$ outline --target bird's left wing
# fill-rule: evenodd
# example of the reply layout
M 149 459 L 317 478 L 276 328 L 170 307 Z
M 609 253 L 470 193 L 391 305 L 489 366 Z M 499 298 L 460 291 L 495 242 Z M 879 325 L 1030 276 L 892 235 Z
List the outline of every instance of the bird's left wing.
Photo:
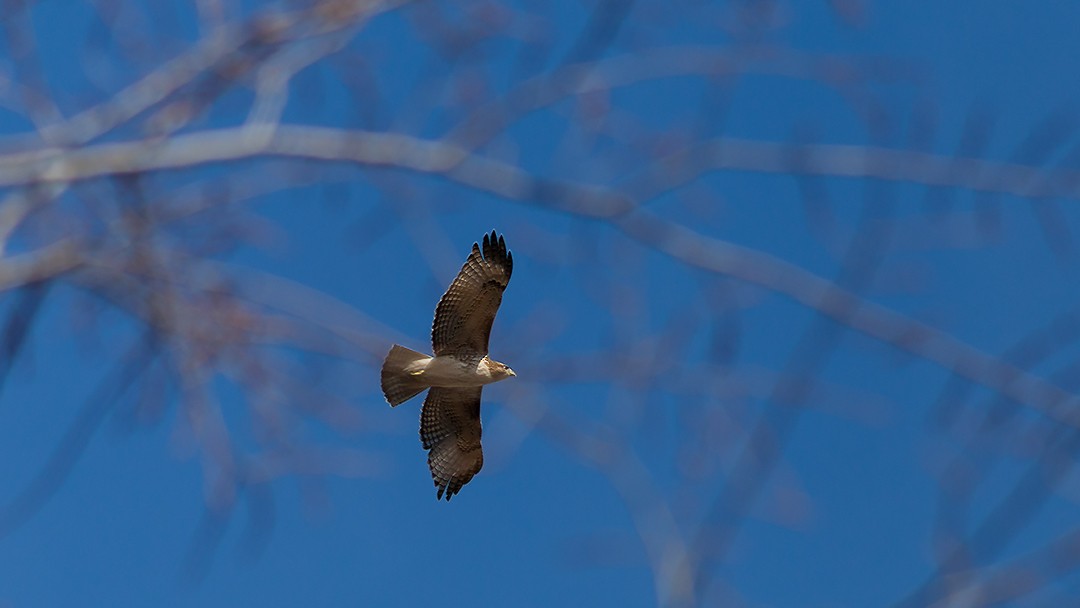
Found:
M 424 402 L 421 417 L 420 435 L 424 448 L 429 450 L 428 462 L 439 500 L 445 494 L 447 501 L 462 488 L 482 467 L 480 406 L 482 386 L 460 388 L 438 387 L 431 388 Z
M 507 250 L 504 238 L 493 233 L 484 236 L 482 247 L 474 243 L 471 253 L 459 273 L 438 303 L 432 328 L 432 342 L 435 355 L 452 354 L 474 354 L 487 355 L 491 328 L 512 272 L 513 262 L 511 253 Z

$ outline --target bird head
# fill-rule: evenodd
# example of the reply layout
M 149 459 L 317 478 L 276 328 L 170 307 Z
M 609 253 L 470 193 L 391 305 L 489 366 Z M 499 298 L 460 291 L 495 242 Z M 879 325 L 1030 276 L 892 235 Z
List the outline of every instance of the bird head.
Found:
M 511 368 L 504 364 L 490 359 L 489 367 L 491 375 L 494 379 L 499 380 L 516 376 L 516 373 Z

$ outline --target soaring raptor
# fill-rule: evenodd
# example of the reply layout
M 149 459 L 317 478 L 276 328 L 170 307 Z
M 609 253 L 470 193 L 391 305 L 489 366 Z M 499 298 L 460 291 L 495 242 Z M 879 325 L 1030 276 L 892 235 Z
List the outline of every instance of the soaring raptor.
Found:
M 428 450 L 428 463 L 437 491 L 437 499 L 451 499 L 482 467 L 480 404 L 482 386 L 517 375 L 509 367 L 488 357 L 488 344 L 493 321 L 512 273 L 513 260 L 503 238 L 494 232 L 483 237 L 482 247 L 476 243 L 461 270 L 437 305 L 432 330 L 433 357 L 397 345 L 393 346 L 385 359 L 381 373 L 381 386 L 386 399 L 393 408 L 430 387 L 421 412 L 420 435 L 424 449 Z

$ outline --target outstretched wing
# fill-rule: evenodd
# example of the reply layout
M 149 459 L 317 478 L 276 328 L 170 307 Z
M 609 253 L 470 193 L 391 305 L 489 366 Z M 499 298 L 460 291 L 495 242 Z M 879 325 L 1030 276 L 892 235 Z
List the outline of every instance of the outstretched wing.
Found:
M 452 353 L 487 355 L 491 327 L 512 272 L 513 261 L 511 253 L 507 250 L 504 238 L 493 233 L 484 236 L 482 248 L 474 242 L 471 253 L 459 273 L 438 303 L 432 328 L 432 342 L 435 356 Z
M 480 406 L 482 386 L 460 388 L 432 387 L 425 399 L 421 415 L 420 434 L 424 449 L 429 450 L 428 462 L 439 499 L 445 494 L 447 501 L 462 488 L 482 467 Z

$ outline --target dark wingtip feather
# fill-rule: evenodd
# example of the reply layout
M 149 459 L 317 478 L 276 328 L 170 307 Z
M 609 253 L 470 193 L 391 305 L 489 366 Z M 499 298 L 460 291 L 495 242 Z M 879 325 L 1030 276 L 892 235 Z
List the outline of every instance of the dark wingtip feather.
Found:
M 485 260 L 502 262 L 503 261 L 510 261 L 509 251 L 507 248 L 504 235 L 499 235 L 496 230 L 492 230 L 491 233 L 484 235 L 482 243 L 482 250 Z
M 455 489 L 451 487 L 452 479 L 441 484 L 436 480 L 437 494 L 437 501 L 441 500 L 445 497 L 445 501 L 449 501 L 456 491 Z
M 512 272 L 513 264 L 512 256 L 507 248 L 504 235 L 500 235 L 494 230 L 489 233 L 484 235 L 482 241 L 482 245 L 474 244 L 474 253 L 478 252 L 482 253 L 481 257 L 483 261 L 496 266 L 502 267 L 505 271 L 507 280 Z

